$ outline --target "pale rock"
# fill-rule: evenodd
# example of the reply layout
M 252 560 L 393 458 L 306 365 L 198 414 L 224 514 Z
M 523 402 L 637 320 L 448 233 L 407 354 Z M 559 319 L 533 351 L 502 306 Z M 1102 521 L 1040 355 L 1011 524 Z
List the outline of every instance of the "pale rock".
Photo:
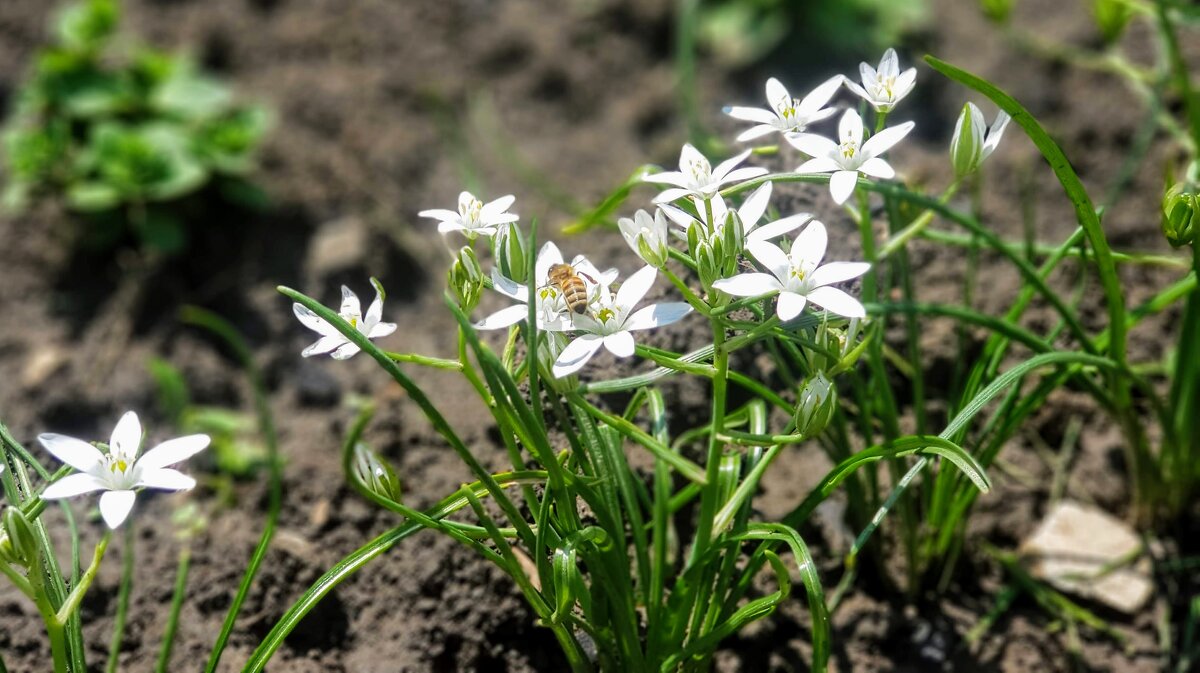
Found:
M 361 265 L 369 250 L 369 230 L 360 218 L 349 216 L 329 222 L 321 226 L 313 238 L 309 248 L 308 268 L 319 278 L 325 278 L 331 275 Z
M 1024 541 L 1020 550 L 1033 576 L 1045 581 L 1058 590 L 1101 603 L 1122 613 L 1133 614 L 1143 607 L 1152 594 L 1149 559 L 1142 553 L 1142 541 L 1134 531 L 1122 521 L 1101 510 L 1064 500 L 1056 505 L 1045 517 L 1031 536 Z
M 27 359 L 21 374 L 21 383 L 26 389 L 31 389 L 41 385 L 66 364 L 68 359 L 66 353 L 55 345 L 44 345 L 36 348 Z

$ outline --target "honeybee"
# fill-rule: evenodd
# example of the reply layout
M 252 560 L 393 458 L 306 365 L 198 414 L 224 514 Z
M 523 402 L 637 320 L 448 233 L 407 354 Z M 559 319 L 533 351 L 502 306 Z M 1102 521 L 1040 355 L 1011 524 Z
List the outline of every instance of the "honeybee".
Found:
M 571 312 L 581 315 L 587 312 L 588 298 L 587 288 L 583 280 L 585 278 L 593 284 L 598 284 L 596 280 L 589 275 L 575 270 L 572 265 L 564 263 L 550 265 L 547 274 L 548 285 L 556 286 L 563 296 L 566 305 Z

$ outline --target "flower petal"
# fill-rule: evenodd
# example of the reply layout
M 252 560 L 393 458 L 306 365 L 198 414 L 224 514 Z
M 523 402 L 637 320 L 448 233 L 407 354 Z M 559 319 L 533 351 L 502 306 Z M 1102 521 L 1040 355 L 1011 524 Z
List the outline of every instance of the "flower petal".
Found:
M 835 75 L 816 87 L 802 99 L 797 108 L 798 115 L 804 118 L 810 118 L 825 106 L 841 86 L 844 79 L 843 75 Z
M 643 182 L 672 185 L 683 188 L 687 188 L 690 184 L 690 181 L 684 174 L 677 171 L 663 171 L 663 172 L 647 175 L 642 178 Z
M 367 311 L 359 328 L 365 334 L 369 334 L 372 330 L 380 321 L 382 317 L 382 310 L 383 298 L 378 287 L 376 287 L 375 297 L 369 306 Z
M 293 312 L 295 316 L 303 325 L 316 332 L 324 336 L 337 333 L 336 329 L 326 321 L 318 316 L 309 309 L 298 303 L 293 303 Z
M 861 262 L 831 262 L 817 268 L 808 278 L 811 287 L 818 287 L 846 281 L 861 276 L 870 269 L 870 264 Z
M 571 341 L 563 350 L 552 366 L 552 372 L 557 379 L 574 373 L 583 367 L 603 344 L 603 338 L 592 334 L 585 334 Z
M 157 469 L 176 464 L 185 460 L 205 449 L 210 443 L 210 436 L 203 434 L 194 434 L 165 441 L 146 452 L 137 462 L 136 466 L 145 469 Z
M 828 157 L 817 157 L 809 160 L 800 165 L 796 170 L 797 173 L 828 173 L 842 170 L 842 166 L 833 159 Z
M 628 310 L 639 303 L 645 296 L 656 279 L 657 271 L 654 267 L 647 265 L 632 275 L 619 287 L 615 299 L 616 305 Z
M 128 410 L 119 420 L 112 433 L 110 443 L 110 450 L 115 454 L 131 459 L 136 457 L 142 441 L 142 428 L 136 413 Z
M 998 114 L 995 121 L 989 130 L 982 149 L 981 161 L 989 156 L 996 149 L 1011 118 L 1007 113 L 1002 110 Z
M 765 224 L 754 229 L 747 235 L 747 242 L 768 241 L 784 234 L 789 233 L 809 222 L 813 216 L 809 213 L 800 213 Z
M 53 433 L 46 433 L 38 435 L 38 440 L 48 452 L 60 461 L 81 472 L 89 472 L 104 460 L 103 454 L 96 448 L 90 444 L 79 439 Z
M 370 331 L 366 336 L 371 339 L 374 339 L 384 337 L 394 333 L 397 328 L 397 323 L 381 322 L 373 326 Z
M 506 307 L 486 317 L 475 325 L 476 328 L 482 330 L 492 330 L 506 328 L 518 323 L 527 318 L 528 314 L 528 306 L 523 304 Z
M 813 220 L 797 237 L 793 242 L 790 252 L 791 263 L 811 269 L 817 268 L 824 256 L 827 248 L 828 239 L 827 231 L 823 223 L 818 220 Z
M 786 281 L 791 263 L 787 255 L 779 247 L 772 243 L 762 242 L 755 242 L 747 245 L 747 249 L 756 260 L 770 271 L 781 282 Z
M 746 160 L 750 155 L 752 150 L 748 149 L 720 163 L 712 170 L 711 177 L 712 182 L 717 183 L 723 182 L 734 179 L 731 174 L 734 168 Z M 765 172 L 765 169 L 760 169 Z
M 784 321 L 789 321 L 800 315 L 806 305 L 807 301 L 805 296 L 791 292 L 781 292 L 777 301 L 777 314 L 780 319 Z
M 342 302 L 339 311 L 339 315 L 344 316 L 361 317 L 361 307 L 360 302 L 356 294 L 346 286 L 341 286 L 342 296 Z
M 792 98 L 789 92 L 783 84 L 776 77 L 771 77 L 766 81 L 765 88 L 766 99 L 773 109 L 780 112 L 784 109 L 791 106 Z
M 537 256 L 535 264 L 535 275 L 534 284 L 543 282 L 548 276 L 549 268 L 554 265 L 563 263 L 563 257 L 561 252 L 557 246 L 551 241 L 547 241 L 540 249 Z M 525 290 L 524 297 L 513 294 L 508 295 L 521 301 L 528 301 L 528 290 Z
M 690 174 L 692 165 L 708 165 L 709 163 L 706 157 L 693 146 L 689 143 L 685 143 L 681 149 L 679 163 L 680 175 L 687 176 Z
M 104 481 L 92 474 L 80 473 L 72 473 L 48 485 L 41 495 L 43 500 L 51 500 L 72 497 L 100 490 L 105 490 L 109 487 Z
M 868 101 L 873 101 L 873 97 L 860 85 L 848 79 L 844 80 L 845 86 L 852 92 L 864 99 Z
M 618 332 L 604 336 L 603 341 L 605 348 L 617 357 L 625 358 L 633 355 L 635 351 L 635 342 L 631 333 L 627 330 L 623 330 Z
M 864 132 L 864 128 L 861 118 L 854 109 L 847 109 L 839 121 L 838 130 L 838 139 L 842 142 L 849 140 L 856 142 L 861 142 Z
M 100 496 L 99 507 L 102 517 L 110 529 L 116 529 L 126 520 L 136 500 L 136 493 L 131 490 L 107 491 Z
M 857 184 L 857 171 L 847 170 L 843 170 L 832 173 L 830 180 L 830 190 L 833 200 L 839 205 L 845 203 L 854 191 Z
M 883 179 L 890 179 L 895 177 L 895 172 L 889 164 L 881 158 L 874 157 L 867 160 L 860 165 L 858 170 L 867 175 Z
M 734 296 L 745 297 L 751 297 L 773 293 L 781 290 L 783 286 L 778 279 L 767 273 L 744 273 L 725 279 L 716 280 L 713 284 L 713 288 Z
M 888 48 L 885 52 L 881 60 L 879 67 L 878 74 L 881 78 L 885 77 L 896 76 L 899 72 L 898 55 L 894 48 Z
M 496 223 L 496 218 L 501 215 L 512 206 L 515 201 L 515 195 L 505 195 L 494 200 L 486 204 L 481 208 L 480 219 L 489 222 Z
M 624 324 L 624 329 L 630 331 L 644 330 L 668 325 L 678 321 L 694 310 L 690 305 L 684 302 L 665 302 L 644 307 L 628 317 Z
M 773 183 L 766 182 L 749 195 L 738 210 L 739 215 L 745 230 L 752 230 L 766 211 L 771 197 Z
M 739 142 L 745 142 L 759 138 L 780 130 L 773 126 L 764 124 L 760 124 L 744 131 L 734 138 Z
M 339 347 L 331 353 L 332 358 L 338 360 L 344 360 L 348 359 L 356 354 L 361 350 L 359 346 L 351 342 L 348 342 Z
M 770 111 L 759 108 L 732 106 L 724 109 L 725 114 L 739 120 L 755 122 L 759 124 L 770 125 L 774 123 L 777 119 L 777 115 Z
M 172 491 L 191 490 L 196 484 L 196 480 L 176 470 L 167 468 L 156 468 L 143 471 L 135 487 L 144 487 Z
M 466 229 L 459 220 L 455 219 L 456 220 L 445 220 L 440 222 L 438 226 L 438 233 L 444 234 L 459 231 L 465 231 Z
M 910 121 L 902 124 L 884 129 L 870 138 L 863 144 L 861 151 L 868 159 L 881 155 L 904 138 L 915 126 L 914 122 Z
M 665 190 L 656 196 L 652 201 L 655 204 L 665 204 L 687 196 L 693 193 L 693 190 L 682 188 L 673 188 Z
M 300 354 L 305 358 L 328 353 L 349 342 L 345 337 L 340 334 L 336 334 L 322 337 L 304 349 Z
M 850 318 L 862 318 L 866 316 L 865 309 L 859 301 L 840 289 L 826 286 L 814 289 L 808 293 L 808 298 L 814 303 L 833 313 Z
M 748 180 L 768 174 L 770 170 L 760 167 L 744 167 L 732 171 L 722 177 L 718 184 L 725 184 L 731 182 L 739 182 Z
M 812 157 L 823 158 L 830 158 L 837 153 L 838 148 L 837 143 L 830 139 L 820 135 L 809 133 L 787 134 L 785 138 L 787 142 L 800 151 Z
M 492 280 L 493 290 L 503 295 L 521 302 L 528 302 L 528 288 L 502 275 L 497 269 L 492 269 Z M 541 272 L 543 277 L 548 270 Z M 542 262 L 540 256 L 538 262 Z M 539 273 L 536 269 L 534 273 Z
M 457 221 L 459 217 L 459 213 L 450 210 L 442 209 L 431 209 L 421 211 L 417 214 L 421 217 L 434 218 L 443 221 Z

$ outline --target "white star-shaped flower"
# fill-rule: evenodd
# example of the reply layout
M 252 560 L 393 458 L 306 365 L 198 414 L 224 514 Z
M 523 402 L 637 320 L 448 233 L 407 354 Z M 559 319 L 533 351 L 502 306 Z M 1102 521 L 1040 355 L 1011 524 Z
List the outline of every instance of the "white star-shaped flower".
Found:
M 915 127 L 912 121 L 884 129 L 863 142 L 865 130 L 860 117 L 854 110 L 847 110 L 839 122 L 839 142 L 814 134 L 802 134 L 787 137 L 788 142 L 813 158 L 798 167 L 797 172 L 823 173 L 831 172 L 830 189 L 834 201 L 839 204 L 844 203 L 854 191 L 859 172 L 869 176 L 886 179 L 894 177 L 895 173 L 891 166 L 879 156 L 903 139 Z
M 42 494 L 43 499 L 51 500 L 71 497 L 96 491 L 104 491 L 99 500 L 99 509 L 106 524 L 112 529 L 119 527 L 125 520 L 133 507 L 138 489 L 151 488 L 172 491 L 189 490 L 195 486 L 195 480 L 170 467 L 194 455 L 209 445 L 210 437 L 202 434 L 186 436 L 162 442 L 139 457 L 143 431 L 136 414 L 131 411 L 123 415 L 112 432 L 107 454 L 81 439 L 50 433 L 38 435 L 38 441 L 56 458 L 78 471 L 51 483 Z
M 827 233 L 823 223 L 813 220 L 793 242 L 787 255 L 774 244 L 758 241 L 747 246 L 749 251 L 771 273 L 747 273 L 716 281 L 713 288 L 738 297 L 750 297 L 778 293 L 777 314 L 780 319 L 786 321 L 797 318 L 809 301 L 835 314 L 851 318 L 865 318 L 865 310 L 860 302 L 845 292 L 830 285 L 856 278 L 871 268 L 868 263 L 841 262 L 821 263 L 827 248 Z
M 690 144 L 686 144 L 682 147 L 679 163 L 679 171 L 666 171 L 646 176 L 643 180 L 651 183 L 673 185 L 674 187 L 663 191 L 652 201 L 657 204 L 666 203 L 691 195 L 706 199 L 715 195 L 725 184 L 747 180 L 767 174 L 767 169 L 759 167 L 734 168 L 750 156 L 751 150 L 747 150 L 717 165 L 714 169 L 706 157 Z
M 469 238 L 473 239 L 476 235 L 493 236 L 506 225 L 519 219 L 517 214 L 505 212 L 515 203 L 515 197 L 511 195 L 501 197 L 485 204 L 469 192 L 463 191 L 459 195 L 457 212 L 444 209 L 433 209 L 420 211 L 418 216 L 439 219 L 438 232 L 444 234 L 456 231 L 462 232 Z
M 547 280 L 550 266 L 563 263 L 562 253 L 553 242 L 547 242 L 540 248 L 535 264 L 535 277 L 544 283 L 534 289 L 537 305 L 536 315 L 539 329 L 550 331 L 562 331 L 571 328 L 571 316 L 560 288 Z M 510 279 L 493 270 L 492 277 L 494 290 L 521 303 L 500 310 L 488 316 L 474 326 L 479 329 L 490 330 L 506 328 L 526 319 L 529 293 L 528 287 Z M 572 260 L 571 265 L 584 283 L 590 301 L 594 301 L 600 292 L 600 288 L 611 284 L 617 276 L 616 268 L 600 272 L 584 255 L 578 255 Z
M 736 211 L 741 221 L 746 242 L 767 241 L 799 228 L 812 219 L 812 215 L 808 213 L 800 213 L 758 226 L 758 222 L 766 212 L 774 183 L 766 182 L 749 195 Z M 715 229 L 708 221 L 707 209 L 702 201 L 696 200 L 694 205 L 699 217 L 694 217 L 689 213 L 672 205 L 666 204 L 661 207 L 669 218 L 684 230 L 674 232 L 680 237 L 686 239 L 686 230 L 695 224 L 701 225 L 707 236 L 719 236 L 729 215 L 729 209 L 723 198 L 718 194 L 712 198 L 711 204 Z
M 660 207 L 652 216 L 647 211 L 638 209 L 633 218 L 618 218 L 618 227 L 624 239 L 631 249 L 648 264 L 661 268 L 669 256 L 668 243 L 668 227 L 666 217 Z
M 786 133 L 796 133 L 804 131 L 810 125 L 830 117 L 837 112 L 835 107 L 825 107 L 841 85 L 844 78 L 838 74 L 820 85 L 802 99 L 794 99 L 780 81 L 773 77 L 766 81 L 766 97 L 771 110 L 748 107 L 726 107 L 725 113 L 739 120 L 755 122 L 756 125 L 742 132 L 735 140 L 742 142 L 752 140 L 774 132 Z
M 345 360 L 360 352 L 360 348 L 344 336 L 332 325 L 299 303 L 293 303 L 293 311 L 298 320 L 305 326 L 321 335 L 318 340 L 302 351 L 302 356 L 307 357 L 329 353 L 334 359 Z M 370 340 L 392 334 L 398 327 L 395 323 L 381 322 L 383 298 L 380 287 L 376 285 L 376 296 L 368 308 L 366 315 L 362 315 L 360 302 L 356 294 L 347 287 L 342 285 L 342 302 L 338 315 Z
M 574 316 L 573 329 L 582 332 L 564 348 L 555 361 L 552 370 L 555 377 L 560 378 L 573 374 L 583 367 L 602 346 L 617 357 L 626 358 L 635 354 L 635 343 L 632 332 L 668 325 L 681 319 L 694 309 L 685 302 L 672 302 L 649 305 L 635 311 L 635 307 L 645 296 L 656 279 L 657 269 L 647 265 L 624 281 L 614 295 L 604 285 L 591 313 Z
M 912 68 L 900 73 L 897 52 L 890 48 L 885 51 L 877 70 L 864 62 L 860 64 L 861 86 L 848 79 L 845 80 L 848 88 L 864 99 L 879 112 L 889 112 L 897 103 L 911 92 L 915 84 L 916 68 Z

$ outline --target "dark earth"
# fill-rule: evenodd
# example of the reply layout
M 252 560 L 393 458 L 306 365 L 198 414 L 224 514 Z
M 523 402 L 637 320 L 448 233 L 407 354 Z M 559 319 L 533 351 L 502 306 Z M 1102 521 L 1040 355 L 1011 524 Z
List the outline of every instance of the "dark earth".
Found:
M 126 3 L 127 30 L 157 45 L 184 45 L 247 97 L 273 105 L 278 115 L 257 178 L 274 203 L 266 212 L 219 211 L 197 232 L 186 256 L 167 261 L 70 253 L 77 221 L 49 204 L 0 223 L 0 418 L 31 449 L 39 431 L 103 439 L 123 410 L 139 410 L 154 442 L 174 433 L 158 409 L 146 361 L 158 354 L 184 370 L 196 402 L 252 410 L 251 390 L 227 348 L 176 318 L 181 304 L 197 304 L 226 316 L 244 333 L 265 376 L 287 466 L 280 529 L 226 651 L 220 670 L 238 670 L 286 608 L 330 565 L 396 521 L 372 509 L 345 485 L 339 462 L 340 442 L 354 414 L 351 398 L 370 398 L 380 410 L 366 440 L 398 467 L 409 504 L 424 507 L 456 488 L 469 474 L 388 377 L 367 359 L 304 361 L 298 353 L 314 336 L 295 321 L 275 286 L 284 283 L 333 304 L 342 282 L 368 296 L 368 275 L 378 276 L 390 292 L 384 315 L 401 329 L 382 344 L 389 349 L 452 357 L 453 321 L 440 298 L 449 257 L 433 223 L 416 218 L 419 209 L 451 207 L 463 186 L 489 198 L 514 192 L 517 212 L 553 231 L 572 220 L 572 208 L 594 204 L 642 163 L 674 164 L 686 132 L 673 90 L 672 3 L 658 0 L 541 1 L 140 0 Z M 425 533 L 408 540 L 338 588 L 293 632 L 269 671 L 554 671 L 564 667 L 550 632 L 539 628 L 508 578 L 449 540 Z M 946 595 L 906 598 L 862 577 L 834 619 L 837 671 L 1158 671 L 1162 665 L 1156 627 L 1167 606 L 1162 596 L 1135 618 L 1100 611 L 1127 640 L 1126 646 L 1085 630 L 1077 651 L 1033 602 L 1023 598 L 975 645 L 963 637 L 988 612 L 1005 580 L 994 561 L 970 550 Z M 265 477 L 236 486 L 233 506 L 202 478 L 202 486 L 185 497 L 151 496 L 139 502 L 134 550 L 137 573 L 119 667 L 129 672 L 153 669 L 170 600 L 179 548 L 170 514 L 187 499 L 198 503 L 211 523 L 193 543 L 193 566 L 170 670 L 201 670 L 266 517 Z M 1102 194 L 1117 176 L 1145 110 L 1116 77 L 1048 62 L 1003 39 L 965 0 L 935 0 L 929 28 L 914 36 L 902 64 L 928 52 L 980 74 L 1012 93 L 1055 133 L 1093 194 Z M 1052 467 L 1039 456 L 1039 444 L 1058 445 L 1071 418 L 1084 425 L 1065 494 L 1126 516 L 1129 498 L 1119 432 L 1085 396 L 1063 390 L 1004 451 L 993 494 L 981 498 L 970 524 L 970 538 L 1012 549 L 1034 526 L 1049 502 Z M 1069 202 L 1032 145 L 1014 125 L 988 165 L 982 204 L 988 226 L 1019 240 L 1022 196 L 1032 200 L 1038 240 L 1057 243 L 1076 226 Z M 917 91 L 894 118 L 917 120 L 917 133 L 890 155 L 907 182 L 938 192 L 951 180 L 945 147 L 966 91 L 921 65 Z M 839 71 L 855 74 L 856 60 L 833 66 L 781 60 L 733 72 L 701 59 L 698 92 L 702 121 L 730 140 L 736 127 L 718 113 L 724 103 L 760 104 L 762 82 L 773 73 L 798 92 Z M 716 660 L 719 670 L 804 671 L 809 657 L 806 608 L 796 596 L 782 611 L 728 641 Z M 1104 223 L 1114 248 L 1166 253 L 1157 225 L 1162 172 L 1171 147 L 1159 138 Z M 45 37 L 51 8 L 40 0 L 6 0 L 0 11 L 0 100 L 11 96 Z M 484 462 L 497 468 L 507 463 L 488 417 L 465 383 L 449 373 L 410 370 Z M 13 672 L 48 670 L 49 653 L 35 608 L 6 586 L 0 589 L 0 651 Z M 769 518 L 790 511 L 829 466 L 817 446 L 802 445 L 778 460 L 755 504 Z M 1014 23 L 1050 39 L 1094 47 L 1098 39 L 1081 3 L 1021 2 Z M 116 543 L 83 608 L 93 670 L 107 657 L 123 551 Z M 912 252 L 921 300 L 958 301 L 962 252 L 918 242 Z M 819 190 L 783 186 L 774 202 L 781 210 L 813 208 L 830 227 L 833 254 L 848 260 L 858 254 L 853 225 Z M 1015 270 L 985 256 L 978 308 L 999 315 L 1019 287 Z M 615 234 L 558 239 L 567 255 L 584 250 L 598 263 L 632 271 L 635 259 Z M 933 384 L 949 373 L 957 339 L 952 322 L 929 320 L 922 341 Z M 1132 362 L 1156 361 L 1175 335 L 1170 310 L 1132 333 Z M 838 579 L 845 543 L 836 524 L 804 529 L 830 585 Z M 1134 306 L 1183 273 L 1178 269 L 1124 268 L 1127 299 Z M 706 390 L 696 382 L 676 382 L 667 387 L 678 421 L 702 417 Z M 662 338 L 681 349 L 705 337 L 700 325 L 682 325 Z M 1130 34 L 1123 46 L 1142 63 L 1153 59 L 1150 34 Z M 1164 545 L 1194 552 L 1195 523 L 1167 534 Z M 1043 332 L 1052 325 L 1050 311 L 1035 304 L 1025 324 Z M 1104 325 L 1098 290 L 1085 301 L 1090 328 Z M 84 517 L 85 551 L 99 537 L 101 522 Z M 646 206 L 654 191 L 642 188 L 620 212 Z M 1052 281 L 1069 288 L 1079 268 L 1068 264 Z

